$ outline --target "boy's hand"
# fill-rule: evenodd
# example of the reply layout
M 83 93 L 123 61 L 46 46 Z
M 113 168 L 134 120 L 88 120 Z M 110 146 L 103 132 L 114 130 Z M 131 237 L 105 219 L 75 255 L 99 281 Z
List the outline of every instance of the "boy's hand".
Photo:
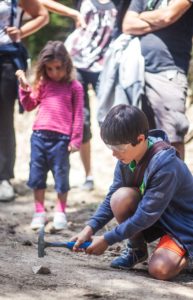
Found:
M 80 233 L 74 236 L 71 240 L 72 241 L 76 241 L 76 242 L 73 248 L 73 251 L 80 251 L 79 248 L 80 245 L 86 241 L 90 241 L 91 239 L 92 234 L 93 236 L 93 231 L 91 227 L 87 225 Z
M 17 70 L 15 74 L 17 76 L 19 83 L 23 89 L 27 90 L 29 86 L 29 85 L 26 78 L 25 74 L 23 70 Z
M 75 145 L 71 144 L 69 144 L 68 149 L 68 151 L 73 153 L 74 152 L 78 151 L 79 150 Z
M 88 254 L 99 255 L 103 254 L 108 247 L 108 243 L 107 242 L 104 238 L 104 236 L 93 236 L 92 239 L 92 244 L 86 249 L 86 253 Z

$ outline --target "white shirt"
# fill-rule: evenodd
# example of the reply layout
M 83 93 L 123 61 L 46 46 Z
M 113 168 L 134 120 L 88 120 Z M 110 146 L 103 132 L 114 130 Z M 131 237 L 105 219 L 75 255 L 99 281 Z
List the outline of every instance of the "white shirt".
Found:
M 12 5 L 12 1 L 10 0 L 0 0 L 0 45 L 3 45 L 8 44 L 13 42 L 5 31 L 5 28 L 11 25 L 11 19 Z M 18 27 L 19 25 L 19 17 L 15 16 L 14 21 L 14 26 Z

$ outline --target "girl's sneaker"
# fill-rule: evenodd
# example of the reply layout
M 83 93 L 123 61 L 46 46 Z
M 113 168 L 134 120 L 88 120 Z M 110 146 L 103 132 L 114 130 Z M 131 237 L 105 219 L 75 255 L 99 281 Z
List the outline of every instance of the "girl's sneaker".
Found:
M 31 229 L 35 230 L 39 229 L 45 225 L 46 221 L 46 214 L 45 212 L 41 212 L 39 213 L 34 213 L 30 227 L 31 227 Z
M 61 212 L 55 212 L 54 217 L 53 223 L 54 227 L 56 230 L 60 230 L 66 228 L 67 228 L 67 221 L 65 213 Z

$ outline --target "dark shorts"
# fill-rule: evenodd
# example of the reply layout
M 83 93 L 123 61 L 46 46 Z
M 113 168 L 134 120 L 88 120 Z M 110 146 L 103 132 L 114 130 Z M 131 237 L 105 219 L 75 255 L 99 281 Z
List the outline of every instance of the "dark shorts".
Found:
M 155 224 L 143 231 L 143 235 L 146 242 L 149 243 L 150 243 L 165 235 L 166 233 L 163 228 L 160 224 L 161 223 L 157 222 Z
M 83 87 L 84 91 L 84 122 L 83 135 L 83 139 L 82 143 L 86 143 L 87 142 L 92 138 L 91 129 L 90 110 L 89 96 L 88 92 L 89 88 L 89 84 L 91 84 L 94 90 L 96 91 L 97 81 L 98 83 L 99 72 L 93 72 L 85 71 L 78 69 L 77 70 L 77 78 L 81 83 Z
M 69 170 L 70 166 L 69 161 L 69 150 L 68 152 L 69 137 L 62 134 L 56 133 L 49 131 L 34 131 L 31 137 L 31 153 L 30 170 L 30 174 L 28 182 L 28 186 L 33 189 L 45 189 L 46 187 L 47 175 L 48 171 L 51 171 L 53 175 L 55 183 L 55 190 L 59 193 L 66 193 L 69 189 Z

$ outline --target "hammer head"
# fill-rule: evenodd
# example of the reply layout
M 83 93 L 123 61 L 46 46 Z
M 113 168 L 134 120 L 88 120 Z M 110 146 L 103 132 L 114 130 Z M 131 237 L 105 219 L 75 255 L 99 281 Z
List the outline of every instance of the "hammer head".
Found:
M 44 257 L 45 253 L 44 249 L 45 249 L 44 233 L 44 226 L 40 229 L 39 233 L 38 242 L 38 257 Z

